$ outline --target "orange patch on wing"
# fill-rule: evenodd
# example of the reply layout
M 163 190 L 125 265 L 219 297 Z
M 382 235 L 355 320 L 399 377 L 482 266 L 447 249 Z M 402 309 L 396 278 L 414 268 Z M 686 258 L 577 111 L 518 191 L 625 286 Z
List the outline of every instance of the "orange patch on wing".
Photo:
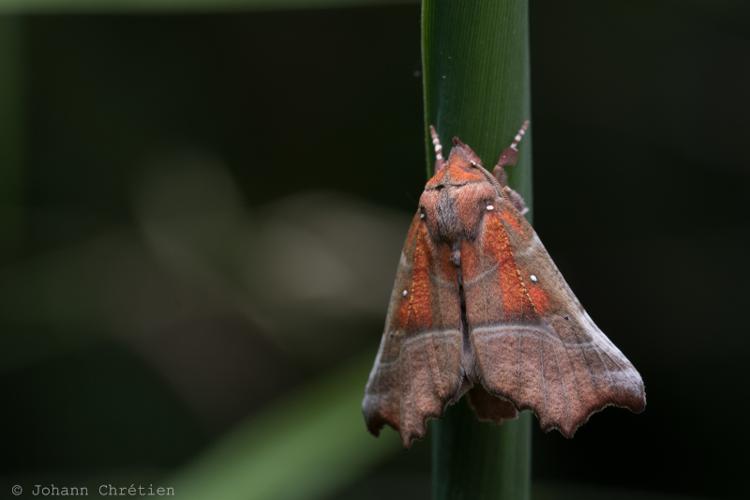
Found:
M 534 316 L 534 307 L 530 299 L 526 288 L 523 283 L 513 255 L 509 237 L 499 218 L 495 216 L 488 216 L 485 220 L 484 243 L 485 251 L 496 259 L 499 264 L 499 276 L 504 315 L 509 319 Z
M 412 256 L 414 250 L 414 246 L 410 243 L 416 239 L 419 228 L 418 220 L 420 219 L 420 215 L 418 211 L 413 217 L 412 221 L 408 230 L 404 246 L 404 252 L 408 258 Z
M 414 255 L 411 282 L 406 290 L 406 295 L 402 295 L 398 316 L 399 323 L 408 332 L 420 331 L 431 328 L 432 322 L 430 267 L 430 263 L 432 258 L 426 226 L 419 225 Z
M 461 255 L 461 263 L 462 277 L 465 282 L 473 280 L 477 276 L 480 271 L 480 263 L 474 243 L 464 240 L 463 240 L 460 247 Z
M 529 295 L 534 306 L 536 310 L 539 314 L 546 314 L 549 308 L 549 298 L 545 291 L 537 284 L 532 284 L 528 290 Z

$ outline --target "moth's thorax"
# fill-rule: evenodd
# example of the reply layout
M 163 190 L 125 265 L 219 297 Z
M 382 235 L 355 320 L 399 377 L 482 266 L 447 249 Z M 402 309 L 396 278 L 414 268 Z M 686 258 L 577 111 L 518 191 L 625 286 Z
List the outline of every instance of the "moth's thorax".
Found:
M 420 208 L 424 221 L 433 240 L 452 243 L 462 239 L 474 240 L 479 230 L 480 223 L 488 205 L 492 204 L 494 199 L 499 195 L 495 187 L 477 168 L 476 173 L 480 178 L 459 184 L 455 183 L 436 183 L 433 188 L 428 184 L 420 199 Z M 439 176 L 439 172 L 432 180 Z M 449 180 L 456 180 L 455 176 Z

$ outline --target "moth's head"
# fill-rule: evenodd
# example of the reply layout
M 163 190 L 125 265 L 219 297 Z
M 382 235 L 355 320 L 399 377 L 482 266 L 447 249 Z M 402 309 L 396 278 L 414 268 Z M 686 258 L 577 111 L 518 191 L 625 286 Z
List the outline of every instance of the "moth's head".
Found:
M 482 171 L 481 160 L 475 152 L 467 145 L 462 142 L 457 138 L 454 138 L 450 155 L 446 163 L 440 170 L 436 171 L 432 178 L 428 181 L 425 188 L 426 190 L 439 189 L 450 186 L 460 186 L 471 183 L 487 181 L 487 179 Z

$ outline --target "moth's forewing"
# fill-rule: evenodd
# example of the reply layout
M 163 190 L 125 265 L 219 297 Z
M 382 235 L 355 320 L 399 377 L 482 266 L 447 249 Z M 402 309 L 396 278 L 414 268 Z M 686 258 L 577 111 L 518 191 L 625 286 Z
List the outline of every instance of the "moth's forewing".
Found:
M 595 412 L 609 405 L 625 407 L 639 413 L 645 406 L 645 394 L 641 377 L 632 365 L 593 322 L 570 289 L 532 228 L 507 199 L 497 198 L 497 208 L 485 215 L 479 238 L 466 255 L 476 254 L 474 270 L 466 279 L 467 317 L 479 380 L 488 392 L 510 399 L 519 409 L 530 408 L 537 414 L 544 430 L 556 428 L 568 437 Z M 492 297 L 493 302 L 488 305 L 486 297 Z
M 439 417 L 447 404 L 458 397 L 463 379 L 461 369 L 462 335 L 460 328 L 460 306 L 455 268 L 450 265 L 450 248 L 446 245 L 437 245 L 431 240 L 418 212 L 413 221 L 403 249 L 392 293 L 380 348 L 366 387 L 363 410 L 369 430 L 376 435 L 385 423 L 400 431 L 405 446 L 410 446 L 414 439 L 424 436 L 426 429 L 426 420 L 431 417 Z

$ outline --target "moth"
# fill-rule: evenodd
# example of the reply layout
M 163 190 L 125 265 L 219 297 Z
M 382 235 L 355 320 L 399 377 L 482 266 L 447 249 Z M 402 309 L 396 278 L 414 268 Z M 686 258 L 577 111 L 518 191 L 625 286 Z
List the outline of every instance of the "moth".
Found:
M 646 407 L 642 377 L 618 348 L 604 335 L 582 307 L 523 214 L 527 211 L 522 197 L 508 186 L 505 168 L 516 164 L 519 145 L 529 125 L 526 121 L 490 173 L 472 149 L 455 137 L 447 162 L 434 127 L 430 128 L 436 158 L 434 176 L 425 184 L 401 254 L 380 347 L 365 390 L 363 411 L 368 429 L 377 436 L 385 423 L 399 431 L 405 448 L 425 435 L 427 419 L 440 417 L 446 408 L 465 395 L 479 420 L 501 423 L 517 416 L 520 410 L 529 409 L 536 414 L 544 431 L 556 429 L 569 438 L 594 413 L 612 405 L 640 412 Z

